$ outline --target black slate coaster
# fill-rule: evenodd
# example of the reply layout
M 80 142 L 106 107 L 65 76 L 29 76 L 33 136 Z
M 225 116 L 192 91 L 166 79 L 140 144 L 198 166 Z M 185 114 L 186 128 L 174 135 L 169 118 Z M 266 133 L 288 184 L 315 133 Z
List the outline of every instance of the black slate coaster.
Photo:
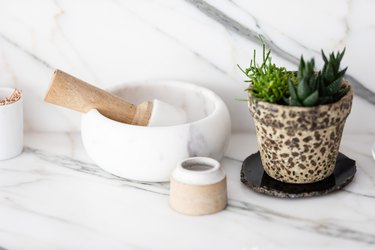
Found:
M 241 171 L 241 181 L 246 185 L 255 191 L 261 193 L 282 198 L 295 198 L 316 196 L 320 196 L 341 189 L 346 185 L 351 182 L 356 172 L 356 168 L 355 161 L 347 157 L 343 154 L 339 153 L 333 174 L 325 179 L 315 183 L 303 184 L 291 184 L 278 181 L 272 178 L 264 171 L 260 157 L 259 150 L 258 152 L 247 157 L 243 163 Z

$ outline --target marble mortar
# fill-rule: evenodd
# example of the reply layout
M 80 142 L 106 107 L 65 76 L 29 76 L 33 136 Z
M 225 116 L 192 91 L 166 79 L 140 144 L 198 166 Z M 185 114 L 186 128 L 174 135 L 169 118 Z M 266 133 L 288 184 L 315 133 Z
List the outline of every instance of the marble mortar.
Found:
M 188 122 L 180 125 L 170 126 L 147 127 L 131 125 L 114 121 L 102 115 L 95 108 L 82 116 L 81 130 L 82 138 L 85 149 L 94 162 L 107 171 L 115 175 L 125 178 L 140 181 L 162 182 L 169 181 L 171 172 L 182 159 L 198 156 L 210 157 L 220 161 L 229 143 L 231 127 L 229 112 L 223 101 L 213 92 L 202 87 L 187 83 L 172 81 L 154 81 L 122 85 L 111 92 L 133 103 L 137 104 L 147 100 L 158 99 L 185 110 L 188 118 Z

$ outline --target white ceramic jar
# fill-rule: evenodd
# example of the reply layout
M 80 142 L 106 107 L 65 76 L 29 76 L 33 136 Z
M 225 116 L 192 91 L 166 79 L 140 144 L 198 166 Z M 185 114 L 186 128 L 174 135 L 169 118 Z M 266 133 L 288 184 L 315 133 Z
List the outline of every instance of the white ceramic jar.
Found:
M 0 160 L 3 160 L 15 157 L 21 153 L 23 149 L 23 100 L 22 95 L 20 99 L 14 102 L 9 103 L 4 105 L 0 105 Z M 4 99 L 10 97 L 15 90 L 16 89 L 10 88 L 0 88 L 0 99 Z
M 114 121 L 102 115 L 96 110 L 92 110 L 83 115 L 81 131 L 84 146 L 90 157 L 102 168 L 115 175 L 126 178 L 141 181 L 163 182 L 168 181 L 172 171 L 179 162 L 185 158 L 197 156 L 205 156 L 220 160 L 226 150 L 230 136 L 230 118 L 228 110 L 223 101 L 213 92 L 205 88 L 191 84 L 173 81 L 153 81 L 123 85 L 112 92 L 133 103 L 138 104 L 144 101 L 157 99 L 183 109 L 187 113 L 188 122 L 180 125 L 147 127 L 130 125 Z
M 174 170 L 171 177 L 170 188 L 170 206 L 176 211 L 183 214 L 192 215 L 204 215 L 216 213 L 224 209 L 227 205 L 227 194 L 226 175 L 219 162 L 211 158 L 203 157 L 193 157 L 182 161 Z

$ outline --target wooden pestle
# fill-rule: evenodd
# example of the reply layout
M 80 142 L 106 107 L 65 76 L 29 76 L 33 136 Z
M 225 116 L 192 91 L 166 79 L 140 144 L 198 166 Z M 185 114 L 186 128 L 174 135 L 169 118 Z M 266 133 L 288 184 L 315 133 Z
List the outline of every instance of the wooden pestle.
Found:
M 49 88 L 45 97 L 45 101 L 54 104 L 85 113 L 92 109 L 96 109 L 103 115 L 111 119 L 128 124 L 147 126 L 152 113 L 153 105 L 152 101 L 147 101 L 137 105 L 129 103 L 117 96 L 111 94 L 101 89 L 91 85 L 83 81 L 60 70 L 56 69 L 53 74 Z

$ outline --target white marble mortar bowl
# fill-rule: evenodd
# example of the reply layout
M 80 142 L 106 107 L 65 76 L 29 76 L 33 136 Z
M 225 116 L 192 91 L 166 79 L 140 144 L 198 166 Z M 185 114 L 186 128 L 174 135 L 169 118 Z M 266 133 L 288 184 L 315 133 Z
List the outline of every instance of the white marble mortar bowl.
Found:
M 140 181 L 160 182 L 169 181 L 170 175 L 179 162 L 186 158 L 198 156 L 210 157 L 220 161 L 229 142 L 231 126 L 229 112 L 223 101 L 213 92 L 205 88 L 188 83 L 173 81 L 154 81 L 122 85 L 111 92 L 135 104 L 148 100 L 158 99 L 185 110 L 189 121 L 184 124 L 172 126 L 148 127 L 130 125 L 112 120 L 102 115 L 95 108 L 82 116 L 81 132 L 83 143 L 86 150 L 95 163 L 105 170 L 115 175 L 125 178 Z

